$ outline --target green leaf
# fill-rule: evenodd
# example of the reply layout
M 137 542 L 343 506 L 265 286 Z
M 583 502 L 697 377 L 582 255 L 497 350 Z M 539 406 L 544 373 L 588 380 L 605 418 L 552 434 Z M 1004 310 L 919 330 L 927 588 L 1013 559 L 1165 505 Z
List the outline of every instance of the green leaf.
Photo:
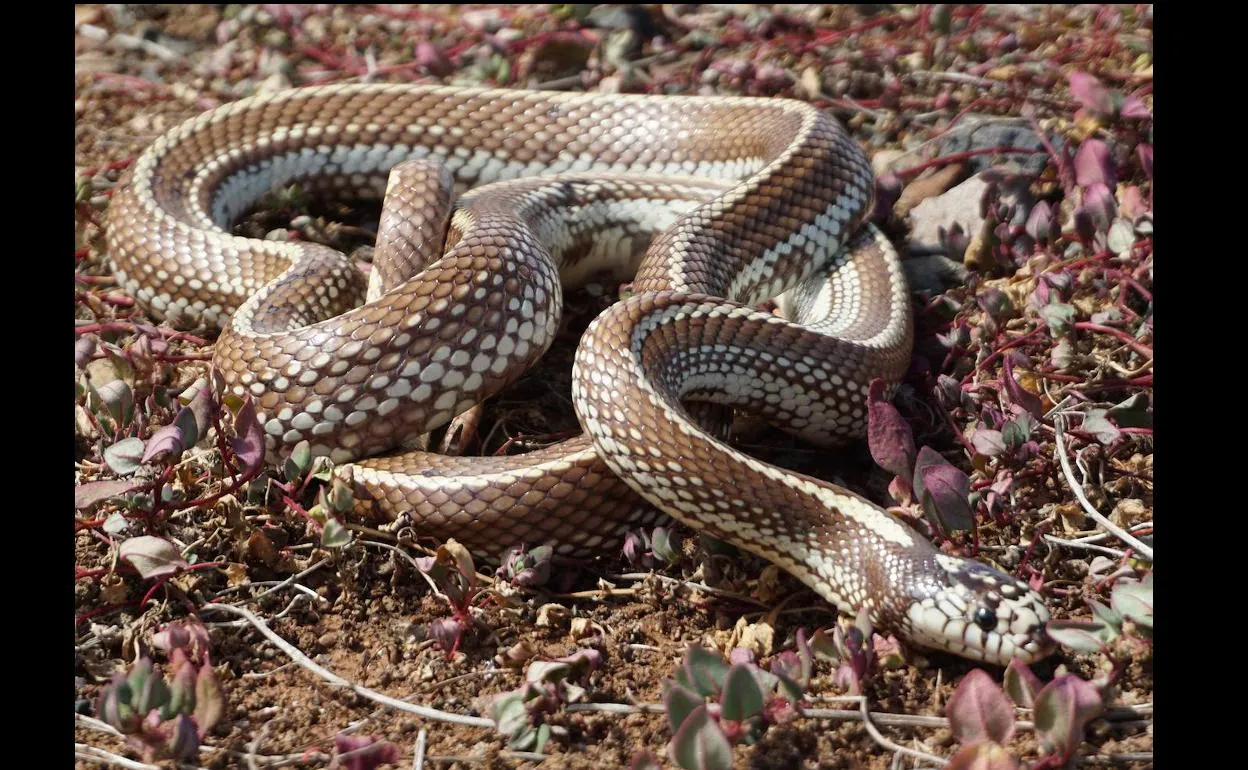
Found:
M 1077 316 L 1077 312 L 1074 306 L 1064 303 L 1052 303 L 1043 307 L 1038 311 L 1040 316 L 1047 324 L 1052 336 L 1059 337 L 1067 334 L 1070 330 L 1071 324 Z
M 688 651 L 683 667 L 687 674 L 687 680 L 683 683 L 704 697 L 711 696 L 721 690 L 729 668 L 727 663 L 716 653 L 694 644 Z
M 134 691 L 134 698 L 132 702 L 138 714 L 147 715 L 150 711 L 160 709 L 169 701 L 170 691 L 163 678 L 159 672 L 153 672 L 143 680 L 142 686 Z
M 135 472 L 142 464 L 145 443 L 136 437 L 130 437 L 122 440 L 104 449 L 103 458 L 107 466 L 116 474 L 126 476 Z
M 329 508 L 336 513 L 343 514 L 350 512 L 354 506 L 353 493 L 351 487 L 339 479 L 334 479 L 330 488 L 330 492 L 327 496 L 327 503 Z
M 1046 631 L 1053 640 L 1064 646 L 1076 651 L 1093 653 L 1102 651 L 1106 645 L 1118 636 L 1117 630 L 1099 621 L 1051 620 L 1046 626 Z
M 1094 409 L 1086 412 L 1081 428 L 1085 432 L 1090 433 L 1095 436 L 1100 443 L 1107 445 L 1118 439 L 1121 434 L 1117 427 L 1106 418 L 1107 411 L 1103 409 Z
M 101 402 L 94 407 L 97 414 L 102 406 L 115 425 L 120 428 L 129 424 L 133 416 L 134 404 L 134 398 L 132 390 L 126 382 L 120 379 L 115 379 L 98 386 L 95 390 Z
M 686 718 L 670 744 L 670 756 L 675 763 L 685 770 L 732 770 L 732 749 L 728 740 L 717 723 L 712 720 L 707 711 L 706 705 L 700 705 Z
M 287 480 L 293 482 L 300 480 L 310 466 L 312 458 L 309 441 L 301 440 L 296 445 L 284 463 L 284 475 Z
M 1111 597 L 1111 602 L 1114 608 L 1121 616 L 1131 620 L 1135 624 L 1149 629 L 1153 628 L 1153 604 L 1152 573 L 1149 574 L 1142 583 L 1118 583 L 1113 590 Z
M 195 706 L 193 715 L 201 735 L 206 735 L 221 719 L 225 712 L 225 698 L 219 681 L 212 665 L 205 664 L 198 670 L 195 687 Z
M 528 723 L 528 715 L 524 705 L 522 689 L 505 693 L 495 699 L 491 707 L 492 716 L 500 732 L 506 735 L 511 735 Z
M 322 537 L 322 543 L 325 547 L 332 548 L 341 548 L 351 543 L 352 539 L 352 533 L 342 524 L 336 519 L 330 518 L 325 521 Z
M 764 705 L 763 693 L 749 667 L 739 664 L 731 667 L 726 677 L 720 700 L 722 718 L 733 721 L 742 722 L 761 713 Z
M 670 727 L 674 735 L 678 730 L 690 713 L 699 706 L 704 705 L 705 701 L 694 692 L 679 684 L 667 679 L 668 685 L 663 695 L 663 699 Z
M 1088 604 L 1095 618 L 1102 623 L 1115 629 L 1120 629 L 1122 624 L 1122 618 L 1119 613 L 1094 599 L 1089 599 Z
M 1148 411 L 1149 403 L 1149 396 L 1145 393 L 1141 392 L 1132 396 L 1108 410 L 1107 415 L 1113 418 L 1117 426 L 1125 428 L 1130 427 L 1151 428 L 1153 424 L 1152 414 Z

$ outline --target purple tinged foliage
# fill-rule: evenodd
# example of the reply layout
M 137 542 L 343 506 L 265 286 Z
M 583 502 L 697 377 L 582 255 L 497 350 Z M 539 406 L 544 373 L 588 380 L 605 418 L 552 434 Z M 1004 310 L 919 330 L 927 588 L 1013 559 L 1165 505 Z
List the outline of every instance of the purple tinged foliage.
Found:
M 118 672 L 101 692 L 97 706 L 99 717 L 124 735 L 129 745 L 142 753 L 147 762 L 169 757 L 190 763 L 196 761 L 201 740 L 224 713 L 224 699 L 205 649 L 203 653 L 204 663 L 198 666 L 189 659 L 184 648 L 198 639 L 201 630 L 206 640 L 206 632 L 201 625 L 189 622 L 167 628 L 156 635 L 157 644 L 172 649 L 169 668 L 173 673 L 169 683 L 148 657 L 139 658 L 128 673 Z
M 673 762 L 686 770 L 729 770 L 732 766 L 732 747 L 727 737 L 710 715 L 707 706 L 703 704 L 695 708 L 686 718 L 676 732 L 670 745 L 669 755 Z
M 964 677 L 949 700 L 946 709 L 954 736 L 961 743 L 968 746 L 983 742 L 1007 743 L 1015 728 L 1013 706 L 990 676 L 980 669 L 974 669 Z
M 1107 184 L 1096 182 L 1084 189 L 1082 204 L 1079 208 L 1089 217 L 1093 233 L 1107 233 L 1117 214 L 1117 204 L 1113 194 Z
M 334 739 L 339 765 L 347 770 L 372 770 L 384 764 L 394 764 L 398 762 L 399 756 L 397 747 L 393 744 L 370 736 L 360 735 L 349 735 L 339 733 Z
M 1013 317 L 1015 310 L 1013 303 L 1008 294 L 999 289 L 990 288 L 977 295 L 977 302 L 993 321 L 1001 323 Z
M 924 446 L 918 453 L 913 482 L 916 498 L 922 501 L 927 515 L 942 533 L 969 530 L 973 522 L 968 501 L 970 479 L 936 451 Z
M 1005 454 L 1007 447 L 1002 433 L 996 430 L 981 428 L 975 431 L 971 438 L 972 445 L 978 453 L 987 457 L 995 457 Z
M 78 368 L 85 368 L 96 351 L 97 343 L 97 338 L 91 335 L 80 337 L 75 341 L 75 363 Z
M 179 460 L 184 449 L 184 436 L 182 428 L 176 425 L 167 425 L 155 431 L 146 443 L 146 447 L 142 457 L 141 462 L 148 465 L 166 461 L 174 463 Z
M 1112 189 L 1116 184 L 1116 176 L 1111 152 L 1107 144 L 1097 139 L 1088 139 L 1081 144 L 1074 160 L 1076 181 L 1080 187 L 1087 188 L 1095 184 L 1102 184 Z
M 1153 181 L 1153 147 L 1149 144 L 1140 144 L 1137 148 L 1137 156 L 1142 167 L 1149 180 Z
M 1034 708 L 1035 728 L 1043 746 L 1048 753 L 1057 754 L 1064 762 L 1072 756 L 1082 741 L 1086 724 L 1104 711 L 1104 702 L 1100 693 L 1094 685 L 1073 675 L 1065 675 L 1055 679 L 1042 689 L 1036 697 Z
M 1140 119 L 1149 119 L 1153 116 L 1151 112 L 1139 96 L 1133 94 L 1126 97 L 1120 108 L 1119 113 L 1123 118 Z
M 875 379 L 870 385 L 868 401 L 868 445 L 874 461 L 882 468 L 899 477 L 909 477 L 914 466 L 916 451 L 911 429 L 895 407 L 883 398 L 884 386 L 883 380 Z
M 84 510 L 101 501 L 121 496 L 132 490 L 143 486 L 144 482 L 140 480 L 106 480 L 102 481 L 90 482 L 75 487 L 75 509 Z
M 129 385 L 121 379 L 117 379 L 104 383 L 95 389 L 101 403 L 114 423 L 119 427 L 128 426 L 133 416 L 134 404 L 133 393 Z
M 466 629 L 465 624 L 459 619 L 454 617 L 436 619 L 430 625 L 429 632 L 430 636 L 444 652 L 450 653 L 458 648 Z
M 1072 96 L 1081 104 L 1083 108 L 1099 116 L 1109 116 L 1115 112 L 1115 103 L 1113 91 L 1105 86 L 1094 76 L 1085 72 L 1078 71 L 1069 74 L 1069 84 Z
M 550 546 L 541 546 L 527 551 L 524 546 L 516 546 L 509 550 L 505 556 L 502 564 L 496 571 L 495 576 L 522 587 L 537 587 L 545 584 L 551 576 L 551 562 L 554 549 Z
M 231 441 L 231 448 L 247 470 L 251 471 L 260 467 L 264 459 L 264 435 L 257 418 L 254 401 L 248 397 L 239 409 L 235 418 L 235 428 L 236 436 Z
M 1051 207 L 1046 201 L 1040 201 L 1032 208 L 1024 227 L 1025 233 L 1038 243 L 1047 244 L 1051 243 L 1055 240 L 1058 233 Z
M 1004 676 L 1004 684 L 1006 693 L 1013 702 L 1023 708 L 1032 708 L 1036 697 L 1043 685 L 1039 678 L 1035 675 L 1027 665 L 1014 658 L 1007 667 Z
M 1046 624 L 1046 634 L 1060 645 L 1076 651 L 1091 653 L 1101 652 L 1117 633 L 1115 629 L 1100 621 L 1076 620 L 1064 620 L 1054 619 Z
M 183 714 L 178 716 L 174 723 L 173 732 L 170 742 L 170 754 L 179 761 L 190 762 L 197 758 L 200 745 L 198 730 L 193 718 Z
M 449 74 L 454 71 L 454 65 L 441 49 L 429 41 L 418 41 L 415 47 L 414 54 L 416 64 L 431 75 L 440 77 Z
M 1033 416 L 1039 418 L 1043 416 L 1044 410 L 1039 397 L 1023 388 L 1014 377 L 1011 356 L 1005 356 L 1003 362 L 1003 379 L 1006 392 L 1011 402 L 1024 409 Z

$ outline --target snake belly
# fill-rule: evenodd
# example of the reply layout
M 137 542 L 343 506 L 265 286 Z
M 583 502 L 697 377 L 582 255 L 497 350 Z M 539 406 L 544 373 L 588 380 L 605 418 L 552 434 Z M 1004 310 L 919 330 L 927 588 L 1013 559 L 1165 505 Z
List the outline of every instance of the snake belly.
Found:
M 391 515 L 416 512 L 434 536 L 470 536 L 477 547 L 557 539 L 568 554 L 602 548 L 647 516 L 629 488 L 676 518 L 780 563 L 843 609 L 870 608 L 875 619 L 915 642 L 994 662 L 1043 654 L 1044 604 L 1026 585 L 976 562 L 946 556 L 872 504 L 847 492 L 740 456 L 693 421 L 677 402 L 684 398 L 754 409 L 807 438 L 853 438 L 863 433 L 865 384 L 874 377 L 895 384 L 910 357 L 909 307 L 890 246 L 864 224 L 873 204 L 874 180 L 865 156 L 835 119 L 799 101 L 720 97 L 662 97 L 472 89 L 405 85 L 339 85 L 300 89 L 240 101 L 195 117 L 156 140 L 135 162 L 108 212 L 108 245 L 118 281 L 152 316 L 183 327 L 224 327 L 212 360 L 217 389 L 255 399 L 271 461 L 303 441 L 342 464 L 364 506 Z M 549 345 L 562 312 L 559 273 L 592 268 L 542 239 L 576 230 L 548 226 L 554 205 L 581 211 L 601 197 L 618 224 L 629 220 L 625 178 L 645 176 L 651 209 L 669 214 L 645 252 L 630 300 L 604 313 L 578 351 L 574 399 L 587 436 L 522 457 L 436 460 L 420 452 L 380 457 L 414 434 L 433 430 L 516 379 Z M 269 190 L 297 181 L 314 194 L 380 200 L 393 168 L 410 161 L 431 161 L 450 174 L 430 194 L 531 177 L 551 178 L 456 211 L 441 245 L 441 217 L 393 248 L 395 268 L 380 267 L 371 287 L 343 255 L 321 245 L 234 237 L 226 228 Z M 792 324 L 747 308 L 797 286 L 812 322 Z M 722 180 L 717 188 L 671 194 L 658 176 Z M 868 330 L 897 326 L 887 343 L 870 345 Z M 875 265 L 889 281 L 865 281 L 862 265 Z M 831 344 L 831 358 L 819 362 L 803 354 Z M 595 190 L 594 178 L 615 180 Z

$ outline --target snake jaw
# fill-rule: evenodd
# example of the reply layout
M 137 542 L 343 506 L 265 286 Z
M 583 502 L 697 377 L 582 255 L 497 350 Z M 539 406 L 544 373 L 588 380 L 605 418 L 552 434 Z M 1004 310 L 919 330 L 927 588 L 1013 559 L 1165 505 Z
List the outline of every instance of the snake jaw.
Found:
M 947 579 L 943 584 L 930 585 L 924 596 L 917 596 L 908 609 L 909 635 L 916 643 L 996 665 L 1006 665 L 1014 658 L 1026 664 L 1042 659 L 1053 651 L 1053 644 L 1044 631 L 1050 613 L 1042 597 L 1024 582 L 976 561 L 938 554 L 936 561 Z

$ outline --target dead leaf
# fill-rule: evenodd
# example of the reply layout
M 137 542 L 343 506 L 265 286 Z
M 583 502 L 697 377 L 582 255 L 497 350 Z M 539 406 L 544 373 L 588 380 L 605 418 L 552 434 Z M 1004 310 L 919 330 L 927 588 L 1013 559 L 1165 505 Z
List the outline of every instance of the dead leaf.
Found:
M 570 614 L 568 608 L 558 603 L 548 603 L 541 606 L 538 611 L 535 623 L 538 627 L 546 627 L 554 625 L 556 621 L 561 621 Z
M 133 566 L 144 579 L 174 574 L 189 565 L 182 557 L 180 552 L 170 541 L 154 536 L 140 536 L 124 541 L 119 550 L 120 558 Z
M 278 559 L 278 553 L 271 540 L 260 529 L 253 531 L 247 542 L 247 552 L 250 557 L 260 562 L 272 570 L 276 566 Z
M 103 576 L 100 581 L 100 596 L 104 603 L 109 604 L 119 604 L 124 603 L 127 599 L 128 592 L 123 579 L 115 573 L 110 573 Z
M 1147 520 L 1151 517 L 1152 513 L 1150 509 L 1146 507 L 1142 500 L 1134 498 L 1128 498 L 1120 501 L 1115 505 L 1109 517 L 1112 522 L 1122 527 L 1129 527 Z

